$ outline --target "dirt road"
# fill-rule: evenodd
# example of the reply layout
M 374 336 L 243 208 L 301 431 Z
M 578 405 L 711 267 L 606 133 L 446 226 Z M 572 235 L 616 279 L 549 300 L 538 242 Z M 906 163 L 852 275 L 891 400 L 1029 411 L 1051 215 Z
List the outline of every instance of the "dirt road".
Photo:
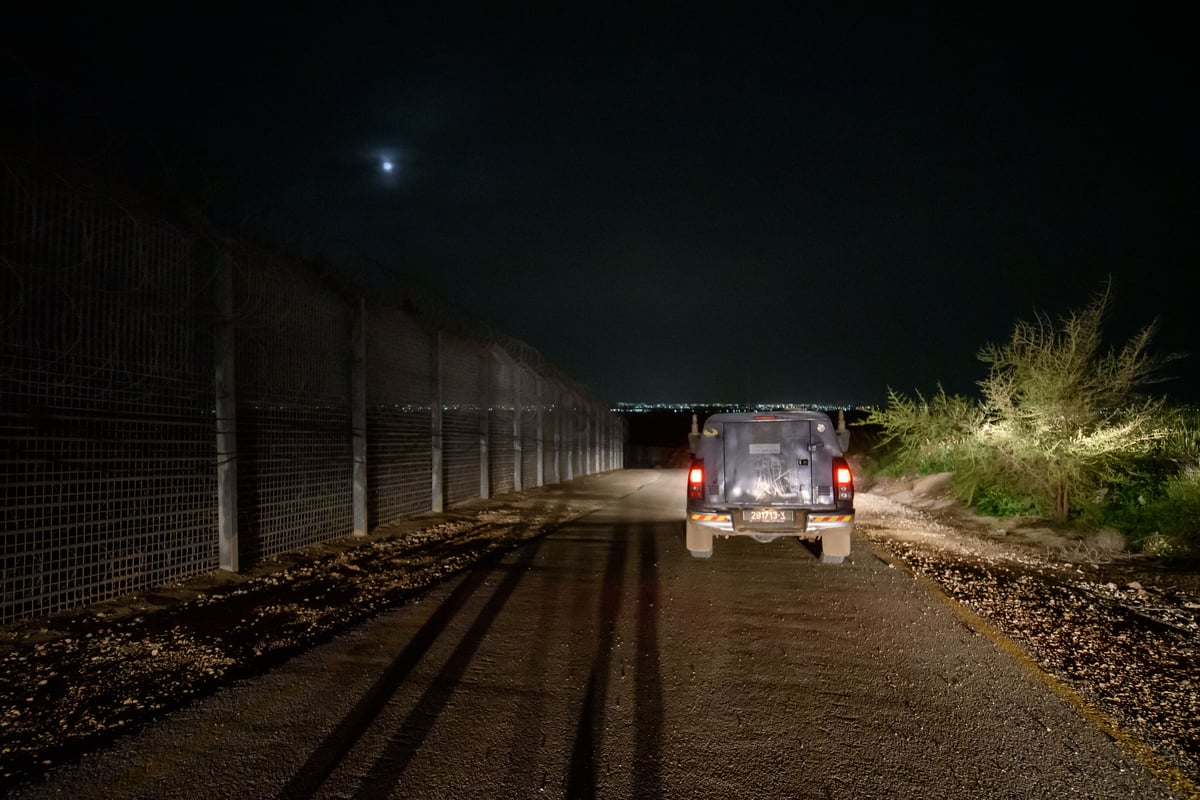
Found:
M 792 541 L 718 540 L 712 560 L 691 560 L 683 546 L 681 471 L 629 471 L 601 477 L 594 512 L 434 587 L 431 591 L 267 672 L 223 688 L 82 760 L 50 771 L 42 784 L 14 790 L 12 797 L 204 798 L 208 797 L 369 798 L 685 797 L 690 798 L 1179 797 L 1094 723 L 863 538 L 841 567 L 822 566 L 809 548 Z

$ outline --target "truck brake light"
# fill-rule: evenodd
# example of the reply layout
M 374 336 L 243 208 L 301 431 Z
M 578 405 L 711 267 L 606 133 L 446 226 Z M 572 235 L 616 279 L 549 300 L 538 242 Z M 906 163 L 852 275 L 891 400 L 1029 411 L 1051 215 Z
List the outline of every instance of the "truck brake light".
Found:
M 688 476 L 688 499 L 703 499 L 704 470 L 702 461 L 694 461 L 690 469 Z
M 833 464 L 834 480 L 836 487 L 836 498 L 838 502 L 852 502 L 854 497 L 853 478 L 852 471 L 844 458 L 836 457 Z

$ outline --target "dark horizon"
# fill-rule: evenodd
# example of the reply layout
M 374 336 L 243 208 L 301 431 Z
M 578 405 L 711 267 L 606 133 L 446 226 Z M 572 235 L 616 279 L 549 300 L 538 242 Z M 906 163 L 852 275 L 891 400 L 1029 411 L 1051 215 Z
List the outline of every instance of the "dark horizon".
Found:
M 246 9 L 236 19 L 170 10 L 128 19 L 97 9 L 63 17 L 26 9 L 13 17 L 14 38 L 4 49 L 9 119 L 3 158 L 53 153 L 132 186 L 164 210 L 181 199 L 225 230 L 331 263 L 376 292 L 415 287 L 526 343 L 609 402 L 881 404 L 889 391 L 974 395 L 987 367 L 975 357 L 983 345 L 1006 341 L 1016 321 L 1080 308 L 1111 281 L 1114 302 L 1106 337 L 1114 347 L 1157 319 L 1156 354 L 1195 350 L 1190 276 L 1197 265 L 1197 132 L 1189 98 L 1197 75 L 1182 21 L 1164 17 L 995 12 L 861 14 L 837 10 L 742 15 L 617 7 L 598 14 L 575 9 L 458 14 L 394 8 L 362 15 L 273 15 Z M 1200 404 L 1200 374 L 1194 354 L 1169 365 L 1167 382 L 1149 388 L 1181 403 Z

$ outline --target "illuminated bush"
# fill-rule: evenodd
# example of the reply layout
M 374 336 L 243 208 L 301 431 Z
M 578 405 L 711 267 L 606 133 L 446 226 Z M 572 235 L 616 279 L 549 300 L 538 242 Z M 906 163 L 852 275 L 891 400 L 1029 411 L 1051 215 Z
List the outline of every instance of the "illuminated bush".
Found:
M 1154 326 L 1146 327 L 1119 349 L 1103 349 L 1101 329 L 1110 302 L 1107 288 L 1086 306 L 1055 321 L 1039 314 L 1032 322 L 1017 321 L 1006 344 L 984 346 L 978 357 L 990 366 L 987 377 L 980 384 L 982 401 L 947 396 L 942 389 L 929 401 L 918 393 L 915 400 L 891 390 L 887 407 L 873 412 L 866 422 L 881 429 L 881 441 L 896 448 L 895 463 L 899 469 L 918 470 L 931 464 L 955 471 L 955 494 L 969 503 L 979 503 L 998 513 L 1042 512 L 1061 522 L 1078 513 L 1100 508 L 1123 496 L 1123 488 L 1149 481 L 1158 483 L 1181 466 L 1179 453 L 1197 451 L 1196 428 L 1180 422 L 1166 409 L 1165 400 L 1141 394 L 1165 360 L 1147 353 Z

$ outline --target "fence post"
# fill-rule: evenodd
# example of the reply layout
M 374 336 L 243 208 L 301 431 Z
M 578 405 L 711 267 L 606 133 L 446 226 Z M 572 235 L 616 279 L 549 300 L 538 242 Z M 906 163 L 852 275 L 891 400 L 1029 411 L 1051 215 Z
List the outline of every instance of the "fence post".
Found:
M 351 371 L 352 433 L 352 455 L 353 469 L 352 473 L 353 535 L 364 536 L 368 533 L 367 500 L 368 478 L 367 473 L 366 368 L 366 329 L 367 325 L 365 299 L 359 298 L 352 334 L 353 358 Z
M 606 410 L 605 414 L 606 424 L 606 434 L 604 442 L 606 462 L 609 471 L 615 470 L 617 467 L 615 460 L 615 456 L 612 444 L 616 428 L 616 422 L 614 417 L 610 411 Z
M 438 330 L 432 338 L 431 354 L 431 484 L 432 494 L 431 511 L 438 513 L 444 511 L 443 456 L 443 409 L 442 386 L 442 360 L 441 356 L 442 334 Z
M 236 384 L 235 369 L 236 337 L 234 317 L 235 309 L 232 254 L 227 243 L 220 245 L 216 257 L 215 299 L 217 314 L 215 353 L 215 392 L 219 565 L 220 569 L 232 572 L 239 572 L 236 410 Z
M 564 446 L 566 458 L 566 469 L 565 480 L 570 481 L 574 479 L 577 443 L 577 422 L 575 418 L 574 399 L 570 398 L 567 402 L 571 404 L 570 414 L 564 422 Z
M 553 476 L 555 485 L 562 482 L 561 456 L 563 429 L 563 416 L 561 388 L 556 385 L 555 396 L 555 415 L 553 437 Z
M 512 442 L 514 465 L 514 491 L 519 492 L 523 490 L 522 440 L 522 402 L 520 387 L 524 369 L 513 363 L 510 368 L 513 388 L 512 399 L 513 409 Z
M 605 427 L 605 435 L 603 443 L 606 466 L 606 471 L 611 471 L 615 469 L 615 465 L 611 445 L 612 438 L 615 425 L 613 417 L 610 411 L 606 409 L 604 413 Z
M 598 444 L 600 450 L 602 461 L 602 471 L 608 471 L 611 467 L 607 447 L 608 438 L 611 422 L 605 408 L 601 408 L 600 413 L 600 418 L 602 434 Z
M 535 377 L 537 389 L 535 401 L 536 449 L 536 484 L 539 488 L 545 485 L 544 454 L 544 383 L 541 377 Z
M 485 349 L 481 356 L 481 365 L 479 431 L 480 471 L 480 487 L 479 498 L 484 499 L 490 498 L 489 441 L 491 374 L 493 357 L 489 349 Z
M 584 448 L 583 455 L 583 475 L 589 475 L 595 474 L 595 427 L 591 419 L 595 414 L 595 410 L 589 404 L 587 413 L 583 415 L 583 444 Z
M 620 459 L 619 454 L 619 438 L 622 427 L 622 420 L 617 414 L 609 412 L 612 423 L 610 437 L 608 445 L 610 454 L 612 469 L 617 470 L 623 468 L 623 464 Z

